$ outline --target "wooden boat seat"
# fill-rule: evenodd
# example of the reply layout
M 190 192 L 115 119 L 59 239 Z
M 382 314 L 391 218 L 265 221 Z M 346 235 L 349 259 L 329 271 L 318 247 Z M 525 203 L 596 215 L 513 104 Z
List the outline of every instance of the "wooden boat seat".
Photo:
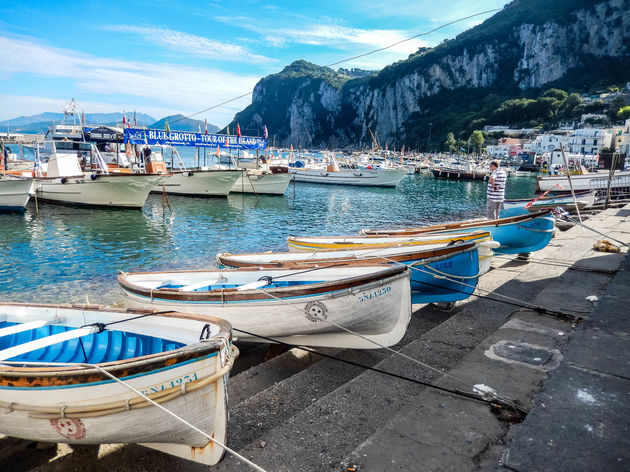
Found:
M 61 320 L 56 318 L 48 320 L 37 320 L 25 323 L 18 324 L 0 329 L 0 337 L 8 336 L 22 332 L 31 330 L 39 328 L 49 324 L 59 323 Z
M 100 330 L 100 328 L 96 326 L 90 326 L 67 331 L 66 331 L 46 337 L 7 348 L 1 351 L 0 352 L 0 361 L 6 360 L 30 352 L 56 344 L 65 342 L 74 339 L 92 334 Z

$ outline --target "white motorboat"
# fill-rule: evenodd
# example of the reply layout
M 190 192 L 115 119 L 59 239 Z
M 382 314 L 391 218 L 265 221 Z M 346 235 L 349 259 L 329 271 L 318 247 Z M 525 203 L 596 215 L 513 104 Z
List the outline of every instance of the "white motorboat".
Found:
M 233 185 L 231 191 L 235 193 L 268 194 L 266 195 L 284 195 L 287 188 L 293 177 L 293 174 L 287 172 L 286 167 L 276 166 L 264 166 L 259 169 L 248 169 L 239 177 Z
M 570 175 L 571 184 L 569 184 L 569 179 L 566 175 L 548 176 L 546 177 L 538 176 L 537 181 L 537 191 L 541 192 L 562 189 L 566 191 L 572 189 L 576 191 L 588 190 L 605 191 L 609 186 L 613 189 L 624 188 L 630 187 L 630 171 L 615 171 L 611 181 L 610 176 L 610 171 L 599 171 L 583 174 Z
M 92 154 L 93 149 L 91 144 L 73 141 L 59 141 L 57 142 L 45 142 L 47 151 L 45 155 L 48 159 L 46 167 L 46 175 L 36 176 L 35 190 L 38 200 L 64 204 L 129 208 L 141 208 L 144 204 L 149 193 L 154 186 L 162 182 L 170 174 L 122 173 L 110 173 L 105 163 L 101 161 L 100 172 L 84 173 L 81 168 L 81 161 L 93 158 Z
M 184 170 L 182 169 L 172 170 L 170 176 L 161 184 L 154 187 L 151 192 L 161 193 L 165 191 L 169 194 L 199 197 L 224 197 L 228 195 L 236 183 L 240 180 L 243 171 L 236 169 L 214 169 L 206 167 L 197 167 Z
M 396 187 L 401 180 L 407 175 L 407 170 L 403 168 L 379 168 L 370 166 L 364 167 L 358 167 L 355 169 L 341 170 L 337 162 L 333 159 L 319 166 L 301 167 L 289 167 L 289 171 L 293 174 L 296 181 L 299 182 L 361 186 Z
M 0 176 L 0 211 L 23 211 L 28 203 L 32 190 L 34 180 L 29 178 L 18 178 L 4 177 Z

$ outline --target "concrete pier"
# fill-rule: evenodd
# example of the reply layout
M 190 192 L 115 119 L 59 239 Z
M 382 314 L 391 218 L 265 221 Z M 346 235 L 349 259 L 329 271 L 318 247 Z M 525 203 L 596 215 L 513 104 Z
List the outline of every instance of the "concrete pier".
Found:
M 524 418 L 507 411 L 497 411 L 480 402 L 293 349 L 271 359 L 244 367 L 230 379 L 230 417 L 228 445 L 265 469 L 277 471 L 473 471 L 626 470 L 630 452 L 630 350 L 630 260 L 624 247 L 621 253 L 601 253 L 592 248 L 603 236 L 577 226 L 557 234 L 548 247 L 523 262 L 512 256 L 495 257 L 492 270 L 482 277 L 475 295 L 446 312 L 431 305 L 418 306 L 404 340 L 395 348 L 418 362 L 414 362 L 384 350 L 365 351 L 333 350 L 325 351 L 342 358 L 451 389 L 492 388 L 499 397 L 528 411 Z M 109 470 L 208 470 L 201 466 L 134 445 L 107 445 L 83 447 L 58 446 L 45 450 L 27 447 L 2 456 L 3 471 Z M 630 242 L 630 206 L 619 209 L 610 209 L 590 217 L 585 224 L 616 239 Z M 229 455 L 215 469 L 219 471 L 247 471 L 247 466 Z

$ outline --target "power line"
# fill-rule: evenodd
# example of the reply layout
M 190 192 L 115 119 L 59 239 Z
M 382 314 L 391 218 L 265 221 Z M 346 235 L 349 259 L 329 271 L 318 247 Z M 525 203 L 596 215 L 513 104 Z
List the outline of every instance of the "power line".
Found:
M 325 67 L 329 67 L 353 60 L 392 48 L 398 45 L 416 38 L 428 35 L 434 32 L 459 22 L 483 15 L 501 10 L 500 8 L 488 10 L 454 20 L 439 26 L 433 29 L 410 37 L 399 41 L 387 46 L 380 48 L 355 56 L 338 61 L 324 66 Z M 236 97 L 225 101 L 221 103 L 217 104 L 195 113 L 173 121 L 171 124 L 173 124 L 219 107 L 252 94 L 253 90 Z

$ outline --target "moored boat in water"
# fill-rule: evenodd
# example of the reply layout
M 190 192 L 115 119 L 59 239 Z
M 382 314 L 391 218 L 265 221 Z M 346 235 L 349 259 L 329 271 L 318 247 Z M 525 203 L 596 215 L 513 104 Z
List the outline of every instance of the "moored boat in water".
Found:
M 208 437 L 225 444 L 227 422 L 227 380 L 236 352 L 231 345 L 231 327 L 223 320 L 186 314 L 126 310 L 96 306 L 0 303 L 0 406 L 4 409 L 0 419 L 0 431 L 10 436 L 38 441 L 76 444 L 139 443 L 174 455 L 206 464 L 217 464 L 225 450 Z M 208 436 L 195 431 L 149 402 L 147 398 L 196 426 Z M 130 388 L 140 391 L 144 396 L 139 395 Z
M 264 269 L 253 268 L 206 271 L 187 271 L 128 273 L 120 273 L 118 279 L 126 306 L 178 310 L 220 317 L 231 323 L 241 340 L 260 342 L 269 341 L 257 335 L 292 344 L 367 349 L 396 344 L 404 334 L 411 315 L 409 272 L 406 267 L 382 266 L 323 268 L 306 270 Z M 361 337 L 348 333 L 345 329 L 358 333 Z
M 32 178 L 22 178 L 4 177 L 0 175 L 0 211 L 24 211 L 25 208 L 29 200 L 34 182 Z

